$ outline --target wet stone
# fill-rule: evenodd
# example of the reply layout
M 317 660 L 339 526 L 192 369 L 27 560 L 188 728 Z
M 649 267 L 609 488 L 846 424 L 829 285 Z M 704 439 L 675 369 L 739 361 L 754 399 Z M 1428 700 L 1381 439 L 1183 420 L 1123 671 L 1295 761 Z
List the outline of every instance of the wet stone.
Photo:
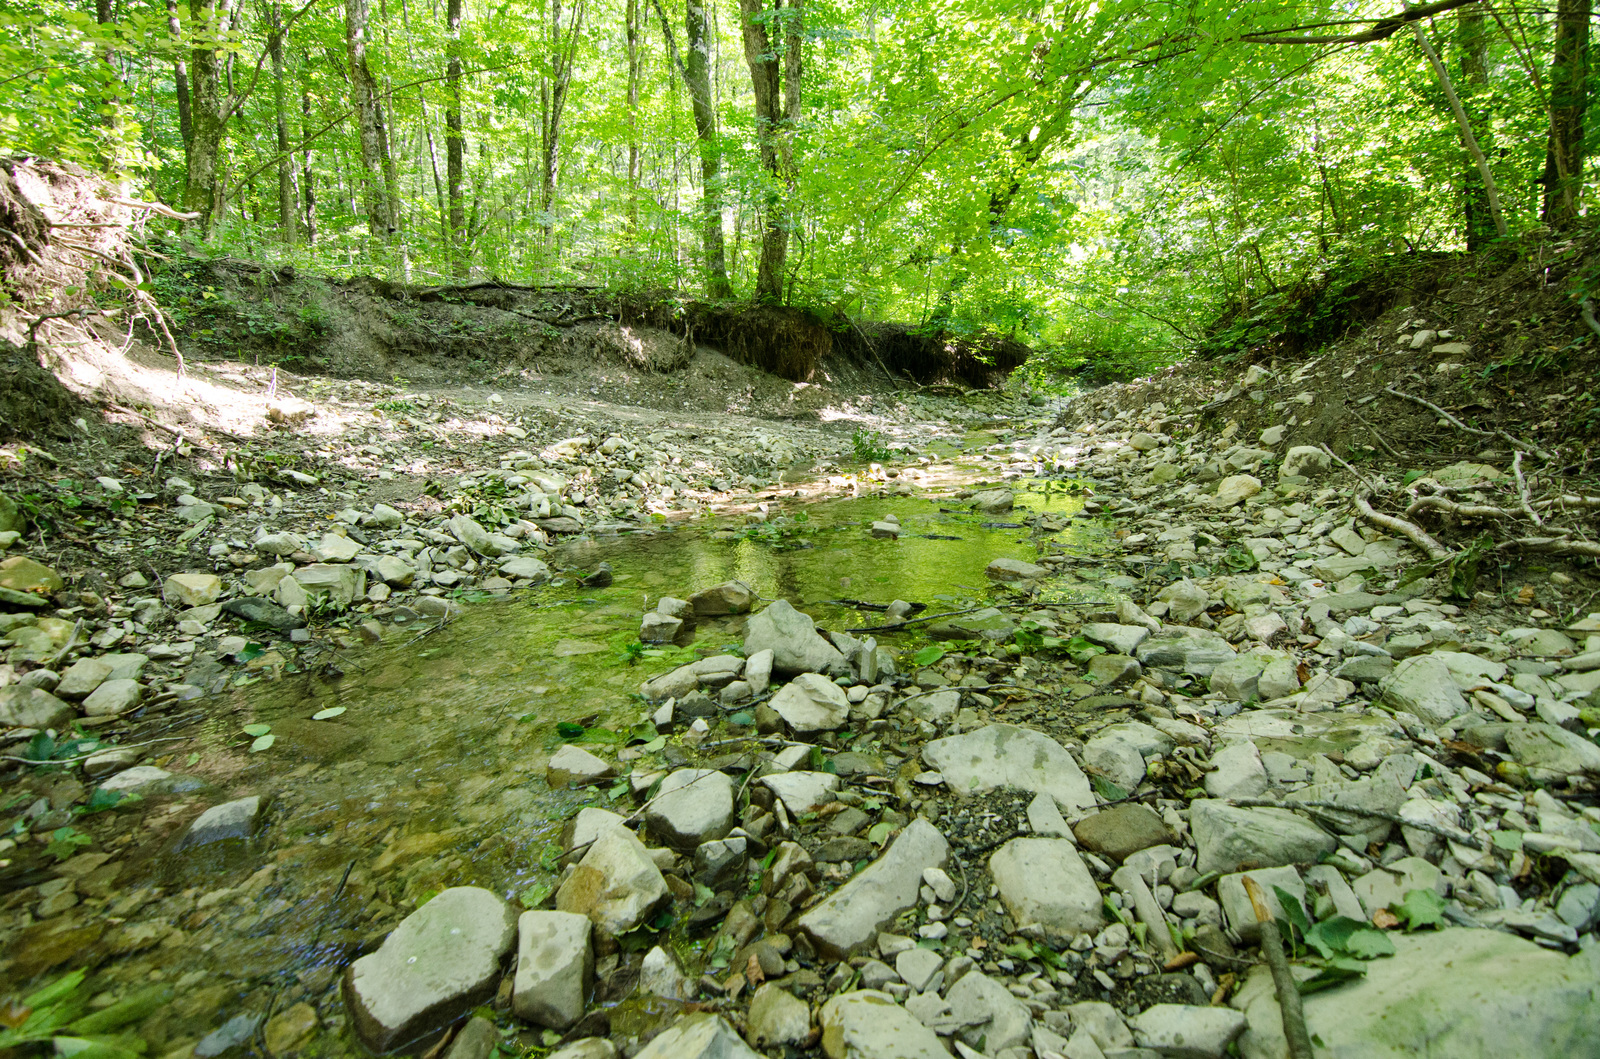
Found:
M 518 918 L 518 955 L 512 995 L 512 1008 L 518 1018 L 555 1029 L 566 1029 L 582 1017 L 593 968 L 593 952 L 590 939 L 591 924 L 587 917 L 567 912 L 528 911 Z
M 501 960 L 511 951 L 516 935 L 516 918 L 510 906 L 495 893 L 476 887 L 455 887 L 444 890 L 405 919 L 385 940 L 379 950 L 357 960 L 346 969 L 343 984 L 344 999 L 361 1042 L 375 1052 L 385 1052 L 420 1041 L 450 1025 L 462 1015 L 491 998 L 499 982 Z
M 859 990 L 834 997 L 823 1006 L 820 1017 L 822 1050 L 829 1059 L 947 1059 L 948 1054 L 937 1035 L 908 1010 L 900 1006 L 886 993 L 870 990 Z
M 190 826 L 177 846 L 179 851 L 227 840 L 248 839 L 256 833 L 264 800 L 259 796 L 249 796 L 206 809 Z
M 1077 840 L 1084 848 L 1107 855 L 1118 863 L 1133 853 L 1149 847 L 1174 842 L 1175 836 L 1158 815 L 1146 805 L 1131 803 L 1117 806 L 1084 818 L 1072 829 Z

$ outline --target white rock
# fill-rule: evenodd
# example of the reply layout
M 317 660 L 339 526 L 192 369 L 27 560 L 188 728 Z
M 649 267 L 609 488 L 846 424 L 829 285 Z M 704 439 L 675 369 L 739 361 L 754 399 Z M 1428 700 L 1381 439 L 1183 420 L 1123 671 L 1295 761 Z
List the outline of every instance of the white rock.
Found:
M 518 1018 L 555 1029 L 566 1029 L 582 1017 L 593 970 L 593 951 L 591 941 L 591 923 L 586 916 L 565 912 L 527 911 L 518 918 L 518 955 L 512 995 L 512 1008 Z
M 1001 898 L 1019 930 L 1065 935 L 1097 931 L 1103 923 L 1102 898 L 1074 843 L 1063 839 L 1037 838 L 1018 838 L 1008 841 L 990 857 L 990 869 Z
M 849 701 L 843 690 L 831 680 L 816 673 L 802 673 L 772 696 L 770 706 L 797 732 L 809 732 L 838 729 L 847 722 L 849 714 Z
M 1220 1007 L 1173 1004 L 1156 1004 L 1132 1019 L 1131 1023 L 1138 1046 L 1152 1049 L 1175 1059 L 1221 1059 L 1228 1047 L 1246 1028 L 1244 1013 Z

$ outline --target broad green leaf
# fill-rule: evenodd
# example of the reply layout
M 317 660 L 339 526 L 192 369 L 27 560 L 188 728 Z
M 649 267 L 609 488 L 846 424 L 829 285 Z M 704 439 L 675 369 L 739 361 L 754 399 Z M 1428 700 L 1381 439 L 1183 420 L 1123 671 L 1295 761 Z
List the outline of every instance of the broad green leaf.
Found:
M 271 725 L 259 723 L 244 725 L 242 731 L 247 735 L 254 737 L 266 736 L 271 730 Z
M 1284 912 L 1284 918 L 1304 936 L 1311 930 L 1311 923 L 1298 898 L 1281 887 L 1274 885 L 1273 890 Z
M 313 714 L 311 720 L 324 720 L 339 716 L 345 713 L 347 708 L 343 706 L 337 706 L 320 710 Z
M 1407 892 L 1403 901 L 1396 905 L 1391 906 L 1390 910 L 1404 921 L 1409 932 L 1427 927 L 1439 927 L 1444 925 L 1445 900 L 1433 889 L 1416 889 Z
M 1352 933 L 1346 944 L 1346 952 L 1359 959 L 1370 959 L 1378 957 L 1395 955 L 1396 950 L 1394 944 L 1385 932 L 1374 928 L 1365 928 Z
M 886 822 L 879 822 L 871 827 L 867 834 L 867 839 L 875 845 L 881 847 L 886 843 L 893 832 L 893 826 Z
M 276 736 L 271 734 L 264 734 L 255 739 L 251 744 L 249 751 L 251 753 L 258 753 L 266 750 L 273 746 L 275 742 Z
M 935 644 L 930 644 L 917 651 L 913 656 L 913 661 L 917 667 L 926 667 L 935 663 L 944 657 L 946 653 L 945 647 Z

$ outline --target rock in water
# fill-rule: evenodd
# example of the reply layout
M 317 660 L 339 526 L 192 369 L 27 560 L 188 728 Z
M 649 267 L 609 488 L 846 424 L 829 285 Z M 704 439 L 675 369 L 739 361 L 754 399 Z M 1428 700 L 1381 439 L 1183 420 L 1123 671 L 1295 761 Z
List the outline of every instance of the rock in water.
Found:
M 501 960 L 510 952 L 516 935 L 516 919 L 511 907 L 495 893 L 476 887 L 452 887 L 441 892 L 408 917 L 390 934 L 378 951 L 358 959 L 347 968 L 343 982 L 344 999 L 361 1042 L 374 1052 L 383 1053 L 411 1044 L 450 1025 L 468 1011 L 492 998 L 499 982 Z

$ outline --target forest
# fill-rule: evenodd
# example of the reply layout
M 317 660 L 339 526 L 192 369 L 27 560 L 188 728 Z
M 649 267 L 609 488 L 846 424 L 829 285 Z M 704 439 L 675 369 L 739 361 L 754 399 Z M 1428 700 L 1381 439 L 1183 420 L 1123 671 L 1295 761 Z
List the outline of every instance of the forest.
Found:
M 4 151 L 78 163 L 194 216 L 176 232 L 192 252 L 428 283 L 483 277 L 817 307 L 852 317 L 1006 335 L 1043 351 L 1036 368 L 1068 369 L 1102 357 L 1147 366 L 1177 359 L 1221 333 L 1238 338 L 1264 311 L 1311 288 L 1351 283 L 1392 259 L 1522 246 L 1530 233 L 1563 232 L 1580 223 L 1587 184 L 1590 0 L 1445 0 L 1409 8 L 1388 0 L 1346 2 L 1087 0 L 531 0 L 102 0 L 94 1 L 0 4 L 0 138 Z

